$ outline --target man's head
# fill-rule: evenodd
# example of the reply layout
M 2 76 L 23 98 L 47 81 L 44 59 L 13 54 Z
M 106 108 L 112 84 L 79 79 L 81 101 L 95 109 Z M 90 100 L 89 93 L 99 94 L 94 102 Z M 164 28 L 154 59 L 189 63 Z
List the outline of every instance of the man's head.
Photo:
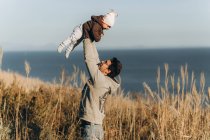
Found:
M 103 74 L 108 76 L 112 78 L 116 77 L 120 73 L 122 68 L 122 64 L 120 62 L 117 58 L 113 57 L 114 58 L 104 61 L 102 61 L 102 62 L 97 65 L 99 65 L 99 69 Z

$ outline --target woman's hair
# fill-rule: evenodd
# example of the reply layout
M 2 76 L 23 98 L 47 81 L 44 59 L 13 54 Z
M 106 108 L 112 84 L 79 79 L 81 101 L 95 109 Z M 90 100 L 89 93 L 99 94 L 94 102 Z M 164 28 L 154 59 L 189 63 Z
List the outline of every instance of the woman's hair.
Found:
M 113 78 L 117 76 L 117 74 L 118 76 L 121 71 L 122 67 L 122 66 L 121 62 L 115 57 L 114 56 L 111 60 L 111 66 L 110 64 L 109 69 L 111 72 L 107 75 L 112 78 Z

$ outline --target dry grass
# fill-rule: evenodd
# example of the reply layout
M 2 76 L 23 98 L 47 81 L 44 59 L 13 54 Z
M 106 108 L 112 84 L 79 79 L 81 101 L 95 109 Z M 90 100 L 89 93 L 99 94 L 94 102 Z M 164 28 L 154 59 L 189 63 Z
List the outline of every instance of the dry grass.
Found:
M 28 61 L 25 61 L 25 70 L 27 79 L 28 79 L 31 69 L 30 65 Z
M 50 83 L 46 83 L 37 78 L 29 78 L 25 77 L 20 74 L 12 72 L 8 73 L 10 72 L 1 71 L 0 74 L 0 80 L 4 83 L 6 87 L 11 86 L 11 84 L 15 82 L 16 83 L 21 87 L 28 91 L 30 90 L 34 90 L 39 88 L 41 84 L 42 85 L 46 85 L 49 84 L 50 86 Z
M 161 72 L 159 67 L 157 73 L 157 91 L 154 91 L 144 82 L 145 93 L 140 93 L 132 94 L 125 96 L 120 88 L 116 95 L 110 96 L 107 101 L 106 108 L 106 116 L 104 121 L 105 137 L 106 140 L 140 140 L 138 139 L 147 140 L 189 140 L 206 140 L 210 139 L 210 87 L 208 91 L 204 91 L 205 79 L 203 72 L 200 77 L 200 87 L 196 87 L 196 80 L 193 72 L 189 81 L 189 75 L 187 70 L 187 66 L 181 67 L 180 76 L 169 75 L 169 67 L 166 63 L 165 68 L 165 79 L 159 79 Z M 45 83 L 37 79 L 29 78 L 26 86 L 24 82 L 27 78 L 17 74 L 4 72 L 0 72 L 0 122 L 0 139 L 44 139 L 48 139 L 59 140 L 63 139 L 70 140 L 78 139 L 79 133 L 79 125 L 78 112 L 81 90 L 86 79 L 85 73 L 80 73 L 75 67 L 75 71 L 71 76 L 66 76 L 63 70 L 59 84 L 53 84 Z M 84 82 L 78 84 L 78 77 Z M 162 80 L 164 81 L 163 85 L 160 84 Z
M 1 72 L 2 64 L 3 54 L 3 50 L 0 46 L 0 70 Z

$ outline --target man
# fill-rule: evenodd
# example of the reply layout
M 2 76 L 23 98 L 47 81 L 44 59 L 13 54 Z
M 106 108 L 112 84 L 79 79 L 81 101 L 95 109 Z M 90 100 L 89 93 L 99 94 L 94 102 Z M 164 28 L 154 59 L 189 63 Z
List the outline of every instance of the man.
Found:
M 109 60 L 103 61 L 100 62 L 99 58 L 98 53 L 94 44 L 89 38 L 87 38 L 83 40 L 84 53 L 84 57 L 88 71 L 90 76 L 90 80 L 86 83 L 83 89 L 80 104 L 79 114 L 81 122 L 81 137 L 86 140 L 92 140 L 96 139 L 101 140 L 103 139 L 104 135 L 102 124 L 105 115 L 104 112 L 104 104 L 106 99 L 108 95 L 116 91 L 119 86 L 119 84 L 114 77 L 116 77 L 120 72 L 122 68 L 122 65 L 119 60 L 118 61 L 115 57 Z

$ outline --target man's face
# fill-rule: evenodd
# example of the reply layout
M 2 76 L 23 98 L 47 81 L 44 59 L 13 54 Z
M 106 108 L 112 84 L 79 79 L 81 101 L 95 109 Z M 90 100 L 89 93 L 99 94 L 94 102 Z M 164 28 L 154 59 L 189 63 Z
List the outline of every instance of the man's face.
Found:
M 102 62 L 98 64 L 100 65 L 97 66 L 99 66 L 99 70 L 105 75 L 109 74 L 111 71 L 109 68 L 109 67 L 111 64 L 111 60 L 106 60 L 104 61 L 100 61 Z

